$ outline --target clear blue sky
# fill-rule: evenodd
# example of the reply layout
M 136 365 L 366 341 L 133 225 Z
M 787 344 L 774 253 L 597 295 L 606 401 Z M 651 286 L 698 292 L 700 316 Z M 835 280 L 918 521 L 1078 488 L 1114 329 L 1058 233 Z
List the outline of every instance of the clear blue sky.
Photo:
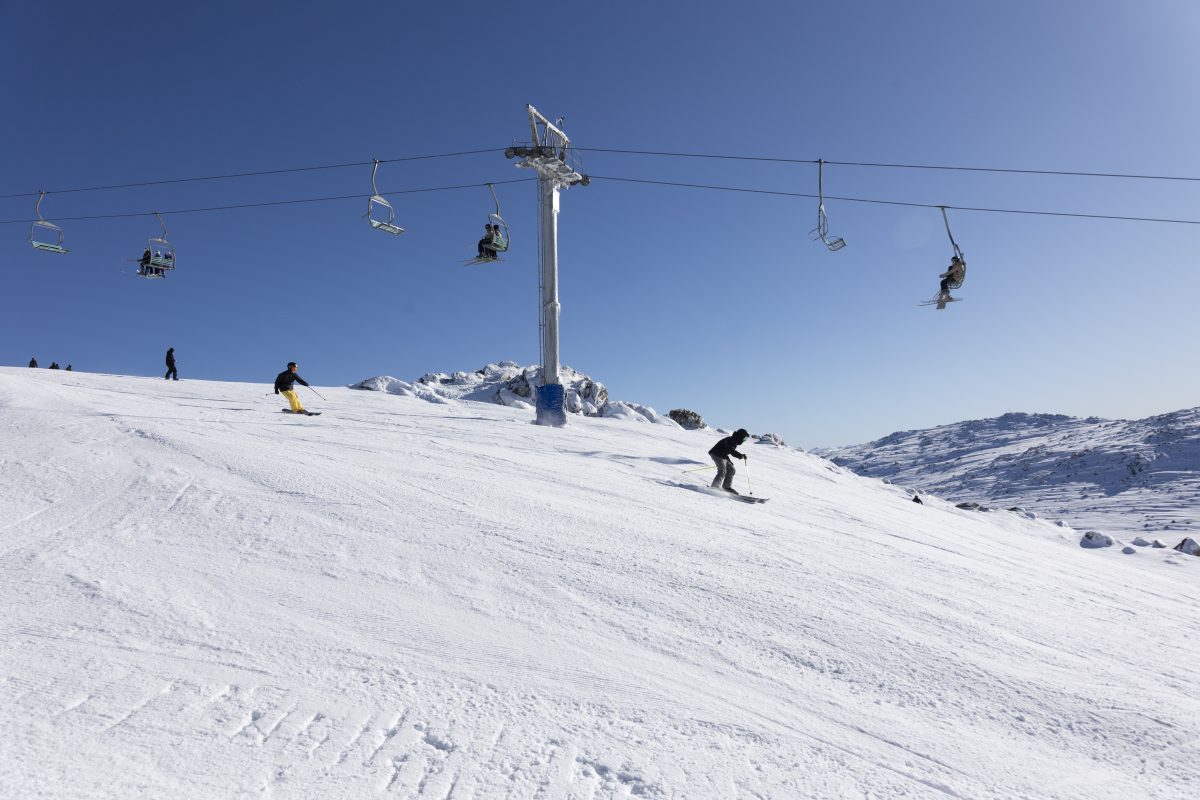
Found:
M 876 2 L 610 3 L 534 6 L 470 3 L 0 3 L 1 195 L 507 146 L 526 135 L 525 103 L 558 117 L 579 146 L 825 159 L 1200 176 L 1200 111 L 1193 94 L 1200 67 L 1200 6 L 1193 2 L 1103 0 Z M 560 222 L 562 361 L 607 384 L 614 398 L 698 411 L 715 424 L 775 432 L 804 447 L 865 441 L 889 432 L 1020 410 L 1130 418 L 1200 404 L 1196 364 L 1199 226 L 952 212 L 952 225 L 970 264 L 962 302 L 941 313 L 915 305 L 932 294 L 951 253 L 937 210 L 828 202 L 831 230 L 850 244 L 835 254 L 808 240 L 817 205 L 811 200 L 596 181 L 564 192 Z M 66 223 L 67 257 L 32 251 L 25 225 L 0 225 L 0 364 L 23 365 L 31 355 L 96 372 L 160 375 L 163 351 L 174 345 L 183 377 L 267 382 L 291 359 L 314 384 L 342 384 L 383 373 L 410 380 L 428 371 L 470 370 L 498 360 L 538 361 L 534 183 L 498 187 L 514 245 L 505 265 L 465 268 L 492 202 L 485 188 L 392 196 L 405 236 L 390 238 L 362 222 L 370 169 L 352 169 L 47 196 L 47 219 L 357 194 L 354 200 L 168 216 L 180 266 L 165 282 L 137 279 L 131 262 L 158 228 L 152 216 Z M 827 193 L 918 202 L 1200 219 L 1200 184 L 829 167 Z M 588 153 L 585 172 L 812 193 L 814 167 Z M 530 177 L 498 153 L 383 166 L 383 192 Z M 29 219 L 34 198 L 0 198 L 0 221 Z

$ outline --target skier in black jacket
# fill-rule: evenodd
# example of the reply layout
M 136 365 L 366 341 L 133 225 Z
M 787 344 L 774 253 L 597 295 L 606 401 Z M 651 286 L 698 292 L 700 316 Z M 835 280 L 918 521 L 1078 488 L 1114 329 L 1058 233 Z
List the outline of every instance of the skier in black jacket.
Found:
M 165 362 L 168 370 L 164 376 L 164 379 L 168 379 L 172 378 L 177 381 L 178 377 L 174 353 L 174 347 L 167 349 Z
M 276 394 L 281 394 L 289 401 L 291 413 L 308 413 L 303 407 L 294 389 L 294 383 L 299 383 L 307 387 L 309 384 L 297 374 L 297 363 L 289 362 L 286 370 L 282 372 L 276 377 L 274 388 Z
M 37 368 L 38 366 L 36 359 L 37 358 L 31 358 L 31 359 L 28 366 L 30 368 Z
M 712 488 L 721 488 L 733 494 L 739 494 L 732 487 L 732 482 L 735 472 L 730 456 L 745 460 L 746 456 L 735 449 L 749 438 L 748 432 L 744 429 L 738 429 L 731 436 L 721 439 L 709 452 L 717 468 L 717 475 L 711 484 Z

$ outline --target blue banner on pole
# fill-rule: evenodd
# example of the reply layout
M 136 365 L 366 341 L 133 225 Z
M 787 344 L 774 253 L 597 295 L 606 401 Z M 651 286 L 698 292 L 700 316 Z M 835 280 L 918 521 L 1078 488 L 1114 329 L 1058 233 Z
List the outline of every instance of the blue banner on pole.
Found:
M 560 384 L 551 384 L 537 387 L 536 410 L 536 424 L 552 426 L 562 426 L 566 424 L 565 397 L 564 387 Z

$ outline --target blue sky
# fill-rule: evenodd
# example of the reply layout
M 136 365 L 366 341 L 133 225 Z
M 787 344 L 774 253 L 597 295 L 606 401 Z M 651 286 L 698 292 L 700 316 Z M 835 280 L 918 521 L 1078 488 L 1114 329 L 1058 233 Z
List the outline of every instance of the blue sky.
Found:
M 504 147 L 526 136 L 525 103 L 558 117 L 578 146 L 792 158 L 1200 176 L 1194 84 L 1200 71 L 1200 6 L 1190 2 L 1068 2 L 607 3 L 520 10 L 502 4 L 152 3 L 0 3 L 1 195 Z M 1196 405 L 1200 390 L 1195 354 L 1200 227 L 951 211 L 954 234 L 968 257 L 964 301 L 940 313 L 915 305 L 932 294 L 951 253 L 937 210 L 828 202 L 831 231 L 849 243 L 836 254 L 809 240 L 815 200 L 598 181 L 564 192 L 560 222 L 562 361 L 609 385 L 612 396 L 655 406 L 693 408 L 715 424 L 775 432 L 804 447 L 866 441 L 889 432 L 1020 410 L 1131 418 Z M 31 355 L 96 372 L 160 375 L 163 351 L 174 345 L 183 377 L 268 382 L 289 359 L 316 385 L 478 368 L 491 361 L 538 361 L 535 183 L 498 186 L 514 245 L 505 265 L 463 268 L 493 203 L 485 188 L 391 196 L 406 234 L 393 239 L 363 223 L 370 168 L 358 168 L 46 196 L 47 219 L 357 194 L 362 199 L 167 216 L 180 264 L 167 281 L 140 281 L 131 262 L 159 227 L 150 216 L 64 223 L 70 255 L 33 252 L 22 224 L 0 225 L 0 364 L 23 365 Z M 1200 219 L 1200 183 L 827 167 L 827 194 L 928 203 Z M 589 174 L 812 193 L 817 179 L 812 166 L 583 153 Z M 383 165 L 378 179 L 383 192 L 529 178 L 498 153 Z M 34 197 L 0 198 L 0 221 L 30 219 Z

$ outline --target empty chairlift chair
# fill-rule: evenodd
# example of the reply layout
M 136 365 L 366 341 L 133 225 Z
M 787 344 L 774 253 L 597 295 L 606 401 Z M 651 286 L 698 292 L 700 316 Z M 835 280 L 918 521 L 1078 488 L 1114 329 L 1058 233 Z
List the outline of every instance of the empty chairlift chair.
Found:
M 376 173 L 381 162 L 375 158 L 371 179 L 373 193 L 368 202 L 368 211 L 364 217 L 373 228 L 390 234 L 397 235 L 404 233 L 404 228 L 394 224 L 394 211 L 391 205 L 378 191 L 376 183 Z M 376 217 L 386 214 L 386 219 L 380 219 Z
M 41 201 L 48 192 L 40 191 L 35 210 L 39 219 L 31 224 L 29 239 L 31 246 L 35 249 L 54 253 L 65 254 L 69 252 L 63 245 L 64 239 L 64 233 L 61 227 L 45 220 L 40 211 Z
M 830 237 L 828 221 L 823 201 L 823 160 L 818 159 L 818 187 L 819 191 L 818 224 L 810 233 L 810 237 L 814 239 L 820 239 L 827 247 L 831 251 L 835 252 L 845 247 L 847 243 L 840 237 Z

